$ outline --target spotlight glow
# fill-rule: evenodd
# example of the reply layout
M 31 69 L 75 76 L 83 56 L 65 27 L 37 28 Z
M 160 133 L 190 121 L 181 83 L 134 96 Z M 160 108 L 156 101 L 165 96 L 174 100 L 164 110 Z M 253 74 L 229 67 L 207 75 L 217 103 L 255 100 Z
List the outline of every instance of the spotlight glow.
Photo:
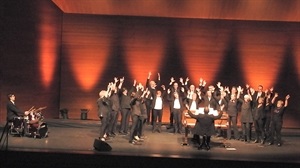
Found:
M 266 89 L 271 87 L 275 84 L 277 75 L 281 67 L 281 63 L 283 62 L 283 56 L 287 40 L 284 33 L 277 33 L 273 31 L 272 32 L 252 30 L 247 30 L 243 29 L 243 31 L 239 37 L 240 45 L 239 43 L 240 49 L 241 59 L 244 75 L 247 82 L 250 86 L 256 89 L 259 84 L 263 85 L 265 90 Z
M 221 62 L 223 58 L 223 54 L 227 43 L 228 33 L 223 33 L 217 28 L 207 27 L 202 25 L 198 22 L 190 22 L 188 26 L 184 29 L 179 32 L 178 33 L 182 49 L 184 64 L 187 70 L 190 79 L 192 84 L 199 85 L 199 79 L 202 78 L 208 82 L 208 85 L 213 80 L 220 66 Z
M 82 16 L 84 18 L 80 19 L 76 17 L 71 17 L 67 19 L 64 24 L 64 29 L 69 31 L 64 32 L 64 42 L 63 42 L 66 46 L 66 55 L 68 56 L 67 60 L 70 64 L 72 72 L 72 74 L 76 80 L 83 90 L 88 91 L 94 88 L 98 81 L 101 77 L 106 64 L 108 58 L 108 54 L 111 42 L 111 37 L 106 34 L 111 34 L 109 25 L 105 21 L 101 22 L 97 22 L 90 18 Z M 77 21 L 81 20 L 82 22 Z
M 160 67 L 163 62 L 163 54 L 165 45 L 165 41 L 166 41 L 164 36 L 161 36 L 164 34 L 164 30 L 157 27 L 145 27 L 141 28 L 137 27 L 135 28 L 126 30 L 126 34 L 124 35 L 125 57 L 126 63 L 130 73 L 132 77 L 143 84 L 147 78 L 148 72 L 152 71 L 152 74 L 159 72 Z
M 47 13 L 41 11 L 45 11 L 42 7 L 46 8 L 42 4 L 40 10 L 42 14 L 38 16 L 40 16 L 41 21 L 38 26 L 38 30 L 39 34 L 38 42 L 39 48 L 38 46 L 39 66 L 42 83 L 45 88 L 49 87 L 53 79 L 54 72 L 57 59 L 58 43 L 58 37 L 56 32 L 58 31 L 54 26 L 53 28 L 53 23 L 55 23 L 54 16 L 51 15 L 51 12 Z

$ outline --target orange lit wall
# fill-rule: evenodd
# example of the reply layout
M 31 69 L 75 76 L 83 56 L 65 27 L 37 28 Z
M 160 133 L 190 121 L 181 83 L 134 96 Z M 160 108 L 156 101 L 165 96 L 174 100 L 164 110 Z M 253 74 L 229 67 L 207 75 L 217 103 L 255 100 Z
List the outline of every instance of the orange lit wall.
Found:
M 37 108 L 47 106 L 43 113 L 46 118 L 58 118 L 59 110 L 60 65 L 61 35 L 62 12 L 50 1 L 46 0 L 34 1 L 36 2 L 26 1 L 6 1 L 2 3 L 4 10 L 1 10 L 4 17 L 1 19 L 3 31 L 2 36 L 0 68 L 0 87 L 1 101 L 0 122 L 6 121 L 6 112 L 7 94 L 14 93 L 16 97 L 16 103 L 19 108 L 24 111 L 34 106 Z

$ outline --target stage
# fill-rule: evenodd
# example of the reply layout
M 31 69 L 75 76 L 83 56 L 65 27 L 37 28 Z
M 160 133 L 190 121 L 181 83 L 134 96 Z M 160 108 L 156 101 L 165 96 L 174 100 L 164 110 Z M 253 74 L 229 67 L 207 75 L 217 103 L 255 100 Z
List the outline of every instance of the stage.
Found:
M 110 151 L 101 151 L 95 150 L 93 144 L 98 135 L 100 124 L 98 120 L 49 119 L 44 121 L 48 124 L 49 136 L 46 138 L 42 138 L 16 137 L 8 134 L 8 143 L 1 142 L 1 167 L 31 166 L 54 167 L 73 167 L 92 166 L 115 167 L 139 167 L 184 166 L 195 167 L 203 164 L 212 166 L 233 167 L 264 166 L 281 165 L 285 167 L 295 167 L 299 166 L 300 143 L 299 139 L 300 135 L 300 129 L 283 129 L 283 146 L 279 147 L 275 145 L 262 145 L 252 142 L 247 144 L 244 142 L 236 140 L 226 140 L 222 137 L 212 137 L 211 148 L 209 151 L 203 150 L 198 150 L 196 145 L 191 140 L 193 134 L 188 134 L 188 145 L 182 145 L 184 134 L 174 134 L 163 125 L 162 133 L 152 133 L 150 125 L 146 125 L 145 132 L 145 138 L 141 145 L 133 145 L 128 142 L 128 135 L 119 135 L 106 141 L 113 149 Z M 1 134 L 5 124 L 1 123 Z

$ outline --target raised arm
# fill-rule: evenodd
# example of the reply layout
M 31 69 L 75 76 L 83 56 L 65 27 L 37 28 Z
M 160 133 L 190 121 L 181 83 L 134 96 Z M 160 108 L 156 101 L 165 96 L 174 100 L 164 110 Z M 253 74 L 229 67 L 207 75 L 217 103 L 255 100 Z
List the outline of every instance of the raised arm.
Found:
M 288 100 L 290 97 L 290 95 L 287 95 L 285 98 L 285 102 L 284 107 L 287 107 L 288 105 Z
M 124 77 L 122 77 L 121 79 L 120 77 L 120 82 L 118 86 L 119 91 L 121 89 L 124 82 Z
M 273 98 L 272 99 L 271 103 L 274 104 L 275 103 L 275 99 L 278 97 L 278 93 L 275 93 Z

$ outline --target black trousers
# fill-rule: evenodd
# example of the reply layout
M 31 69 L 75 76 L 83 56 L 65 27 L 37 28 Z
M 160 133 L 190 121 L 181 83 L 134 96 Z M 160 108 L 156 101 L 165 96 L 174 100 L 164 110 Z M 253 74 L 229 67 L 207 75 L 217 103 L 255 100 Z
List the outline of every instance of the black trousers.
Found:
M 255 130 L 256 134 L 256 140 L 262 139 L 261 140 L 265 139 L 265 131 L 264 127 L 265 123 L 265 119 L 257 119 L 259 120 L 255 120 L 254 123 Z
M 252 123 L 246 122 L 242 122 L 242 127 L 243 135 L 245 139 L 245 141 L 250 141 L 251 139 L 251 133 Z
M 131 111 L 132 110 L 123 108 L 122 110 L 121 108 L 121 123 L 120 132 L 122 132 L 127 133 L 129 125 L 129 122 Z
M 172 113 L 173 113 L 174 121 L 174 130 L 175 134 L 177 132 L 181 132 L 182 130 L 182 111 L 179 109 L 174 109 Z
M 162 117 L 163 111 L 162 109 L 158 110 L 157 109 L 153 109 L 153 130 L 157 128 L 160 129 L 162 121 Z
M 100 118 L 100 123 L 101 121 L 100 128 L 100 133 L 99 137 L 102 138 L 105 134 L 106 133 L 108 132 L 109 124 L 109 115 L 105 115 L 105 116 L 102 117 L 104 118 Z
M 118 117 L 119 111 L 111 111 L 110 114 L 110 118 L 108 132 L 111 133 L 115 133 L 117 124 Z
M 231 132 L 232 130 L 230 129 L 233 129 L 234 134 L 234 138 L 237 139 L 239 138 L 239 134 L 237 126 L 237 116 L 228 116 L 228 120 L 227 118 L 228 123 L 227 134 L 227 138 L 230 139 L 231 137 Z
M 138 136 L 139 134 L 140 133 L 141 133 L 143 128 L 142 127 L 143 123 L 142 125 L 143 121 L 142 120 L 143 118 L 141 116 L 135 115 L 133 113 L 132 118 L 132 123 L 130 132 L 129 141 L 132 141 L 134 138 L 134 136 Z
M 274 119 L 271 121 L 270 136 L 270 143 L 271 141 L 273 144 L 274 141 L 275 136 L 276 138 L 277 143 L 281 143 L 282 142 L 281 139 L 282 136 L 281 133 L 283 123 L 282 119 Z

